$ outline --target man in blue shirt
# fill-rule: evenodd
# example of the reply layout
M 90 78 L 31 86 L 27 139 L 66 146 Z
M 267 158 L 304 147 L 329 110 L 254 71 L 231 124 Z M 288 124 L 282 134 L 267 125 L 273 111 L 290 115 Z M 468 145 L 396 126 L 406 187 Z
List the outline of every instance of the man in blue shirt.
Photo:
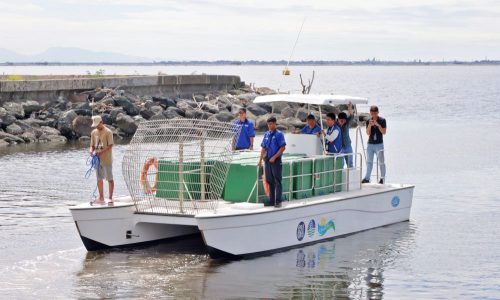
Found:
M 277 130 L 276 119 L 275 117 L 271 117 L 266 121 L 269 129 L 265 134 L 261 146 L 262 147 L 260 157 L 258 164 L 259 169 L 262 165 L 263 158 L 265 162 L 265 167 L 266 181 L 268 182 L 270 189 L 269 202 L 269 206 L 273 205 L 277 208 L 281 207 L 282 187 L 282 155 L 285 150 L 286 146 L 284 135 L 281 131 Z
M 249 120 L 248 120 L 246 116 L 246 112 L 247 112 L 245 108 L 239 108 L 239 119 L 235 121 L 235 129 L 237 130 L 241 129 L 238 139 L 234 145 L 235 150 L 247 150 L 245 149 L 253 150 L 253 145 L 255 134 L 254 128 L 254 124 Z
M 327 147 L 327 153 L 340 153 L 342 149 L 342 135 L 340 127 L 335 123 L 336 115 L 333 113 L 328 113 L 326 118 L 326 122 L 328 127 L 325 133 L 325 140 Z
M 351 141 L 349 134 L 350 124 L 353 119 L 352 107 L 352 103 L 349 101 L 348 108 L 348 115 L 343 112 L 339 113 L 337 123 L 341 129 L 342 137 L 342 153 L 348 154 L 352 154 L 353 152 Z M 347 155 L 349 156 L 345 156 L 345 161 L 348 168 L 353 168 L 353 159 L 352 155 Z
M 314 115 L 311 114 L 307 116 L 306 121 L 307 119 L 307 125 L 299 132 L 302 134 L 315 134 L 319 137 L 321 130 L 320 126 L 316 123 L 316 119 L 315 119 Z

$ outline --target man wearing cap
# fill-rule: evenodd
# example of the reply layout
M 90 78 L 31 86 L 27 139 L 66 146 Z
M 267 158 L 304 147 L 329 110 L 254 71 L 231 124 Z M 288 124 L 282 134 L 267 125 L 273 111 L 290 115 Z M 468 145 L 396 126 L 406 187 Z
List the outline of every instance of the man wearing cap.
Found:
M 310 114 L 306 117 L 307 124 L 305 127 L 304 126 L 300 132 L 302 134 L 315 134 L 319 137 L 321 132 L 321 128 L 320 127 L 316 122 L 314 115 Z
M 111 130 L 104 126 L 103 122 L 100 116 L 92 116 L 92 125 L 95 129 L 91 133 L 90 154 L 99 157 L 99 167 L 97 171 L 97 184 L 99 193 L 99 197 L 94 203 L 104 204 L 103 179 L 107 179 L 109 186 L 109 203 L 113 202 L 112 198 L 114 186 L 114 183 L 112 169 L 112 157 L 113 135 Z
M 265 134 L 261 146 L 261 152 L 258 164 L 259 169 L 262 165 L 263 158 L 265 162 L 265 176 L 270 188 L 269 202 L 269 206 L 274 206 L 277 208 L 281 207 L 282 197 L 282 155 L 285 150 L 286 146 L 284 135 L 281 131 L 277 130 L 276 119 L 275 117 L 271 117 L 267 120 L 268 130 Z
M 342 133 L 340 127 L 336 123 L 335 118 L 336 120 L 336 115 L 333 113 L 328 113 L 326 118 L 326 122 L 328 127 L 325 133 L 325 140 L 327 147 L 327 152 L 334 154 L 342 152 Z
M 341 130 L 342 136 L 342 153 L 347 154 L 352 154 L 345 156 L 345 161 L 348 168 L 353 168 L 353 159 L 352 155 L 353 151 L 351 141 L 349 134 L 350 124 L 353 119 L 352 107 L 352 103 L 349 101 L 348 108 L 348 115 L 344 112 L 339 113 L 337 122 Z
M 240 130 L 240 132 L 237 142 L 236 140 L 234 146 L 235 150 L 253 150 L 253 145 L 255 134 L 254 128 L 254 124 L 249 120 L 248 120 L 246 116 L 246 112 L 247 112 L 245 108 L 239 108 L 239 119 L 235 121 L 235 129 Z
M 379 183 L 383 184 L 385 180 L 386 168 L 385 164 L 384 151 L 383 137 L 386 133 L 386 120 L 378 115 L 379 114 L 379 110 L 377 106 L 370 106 L 370 113 L 371 117 L 367 123 L 366 132 L 369 137 L 367 149 L 367 168 L 365 177 L 362 181 L 362 183 L 369 183 L 373 166 L 373 158 L 376 153 L 377 156 L 381 173 Z

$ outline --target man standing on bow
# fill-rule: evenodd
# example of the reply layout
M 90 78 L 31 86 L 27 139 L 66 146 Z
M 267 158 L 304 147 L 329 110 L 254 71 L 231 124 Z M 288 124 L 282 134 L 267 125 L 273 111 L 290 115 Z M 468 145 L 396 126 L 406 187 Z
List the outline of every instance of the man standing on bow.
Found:
M 276 119 L 275 117 L 271 117 L 267 120 L 268 130 L 265 134 L 261 146 L 261 152 L 258 164 L 259 169 L 262 165 L 263 158 L 265 162 L 265 176 L 270 188 L 269 202 L 269 206 L 273 205 L 277 208 L 281 207 L 282 197 L 282 155 L 285 150 L 286 146 L 284 135 L 281 131 L 277 130 Z
M 378 161 L 380 167 L 381 175 L 379 182 L 381 184 L 385 183 L 386 168 L 385 163 L 383 137 L 386 133 L 386 120 L 379 116 L 379 110 L 377 106 L 371 106 L 370 111 L 371 118 L 369 120 L 366 125 L 366 132 L 369 137 L 367 149 L 367 168 L 365 177 L 362 181 L 362 183 L 369 183 L 373 166 L 373 159 L 374 155 L 377 155 Z
M 235 139 L 234 148 L 236 150 L 253 150 L 253 145 L 255 134 L 254 125 L 251 121 L 247 119 L 247 112 L 245 108 L 239 108 L 239 119 L 235 121 L 235 129 L 239 130 L 241 128 L 237 141 Z
M 113 203 L 112 197 L 113 195 L 114 183 L 112 169 L 112 157 L 113 135 L 112 131 L 105 126 L 100 116 L 92 116 L 92 125 L 95 129 L 91 132 L 90 153 L 92 155 L 96 155 L 99 159 L 99 167 L 96 172 L 97 176 L 97 183 L 99 194 L 99 198 L 94 202 L 97 204 L 104 204 L 103 179 L 108 180 L 109 190 L 109 204 Z

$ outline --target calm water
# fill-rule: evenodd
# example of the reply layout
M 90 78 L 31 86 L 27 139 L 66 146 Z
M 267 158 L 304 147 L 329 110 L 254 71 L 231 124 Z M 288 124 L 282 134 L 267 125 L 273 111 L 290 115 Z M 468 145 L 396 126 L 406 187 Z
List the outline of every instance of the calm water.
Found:
M 11 147 L 0 151 L 0 298 L 60 298 L 277 298 L 430 299 L 500 299 L 500 293 L 500 163 L 499 159 L 500 135 L 500 67 L 294 67 L 292 76 L 282 81 L 279 67 L 195 67 L 106 67 L 106 74 L 155 74 L 159 71 L 171 74 L 209 73 L 214 74 L 240 74 L 244 81 L 286 90 L 299 88 L 298 72 L 307 76 L 316 69 L 315 92 L 331 92 L 366 96 L 380 107 L 381 115 L 388 118 L 388 132 L 386 139 L 388 181 L 417 184 L 410 221 L 364 232 L 343 238 L 254 259 L 224 262 L 211 260 L 201 249 L 200 239 L 190 239 L 145 248 L 89 253 L 84 249 L 68 210 L 69 206 L 88 201 L 94 189 L 94 181 L 83 179 L 86 168 L 86 144 L 46 145 Z M 90 67 L 0 67 L 0 73 L 33 74 L 61 74 L 84 73 Z M 114 149 L 115 162 L 116 194 L 127 195 L 119 166 L 127 145 L 117 145 Z

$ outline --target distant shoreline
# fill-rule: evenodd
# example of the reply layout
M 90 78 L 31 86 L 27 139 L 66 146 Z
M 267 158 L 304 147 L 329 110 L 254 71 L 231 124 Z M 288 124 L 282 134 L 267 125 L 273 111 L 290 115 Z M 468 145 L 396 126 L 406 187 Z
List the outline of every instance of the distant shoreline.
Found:
M 283 66 L 287 65 L 287 61 L 225 61 L 222 60 L 218 61 L 176 61 L 142 62 L 80 62 L 26 62 L 22 63 L 16 62 L 6 62 L 0 63 L 0 66 L 100 66 L 104 65 L 115 66 L 160 66 L 164 65 L 171 66 L 188 66 L 192 65 L 199 66 L 226 66 L 230 65 L 260 66 Z M 408 62 L 402 61 L 388 61 L 366 60 L 364 61 L 294 61 L 289 63 L 289 66 L 439 66 L 462 65 L 500 65 L 500 60 L 455 61 L 428 62 L 418 61 L 412 61 Z

